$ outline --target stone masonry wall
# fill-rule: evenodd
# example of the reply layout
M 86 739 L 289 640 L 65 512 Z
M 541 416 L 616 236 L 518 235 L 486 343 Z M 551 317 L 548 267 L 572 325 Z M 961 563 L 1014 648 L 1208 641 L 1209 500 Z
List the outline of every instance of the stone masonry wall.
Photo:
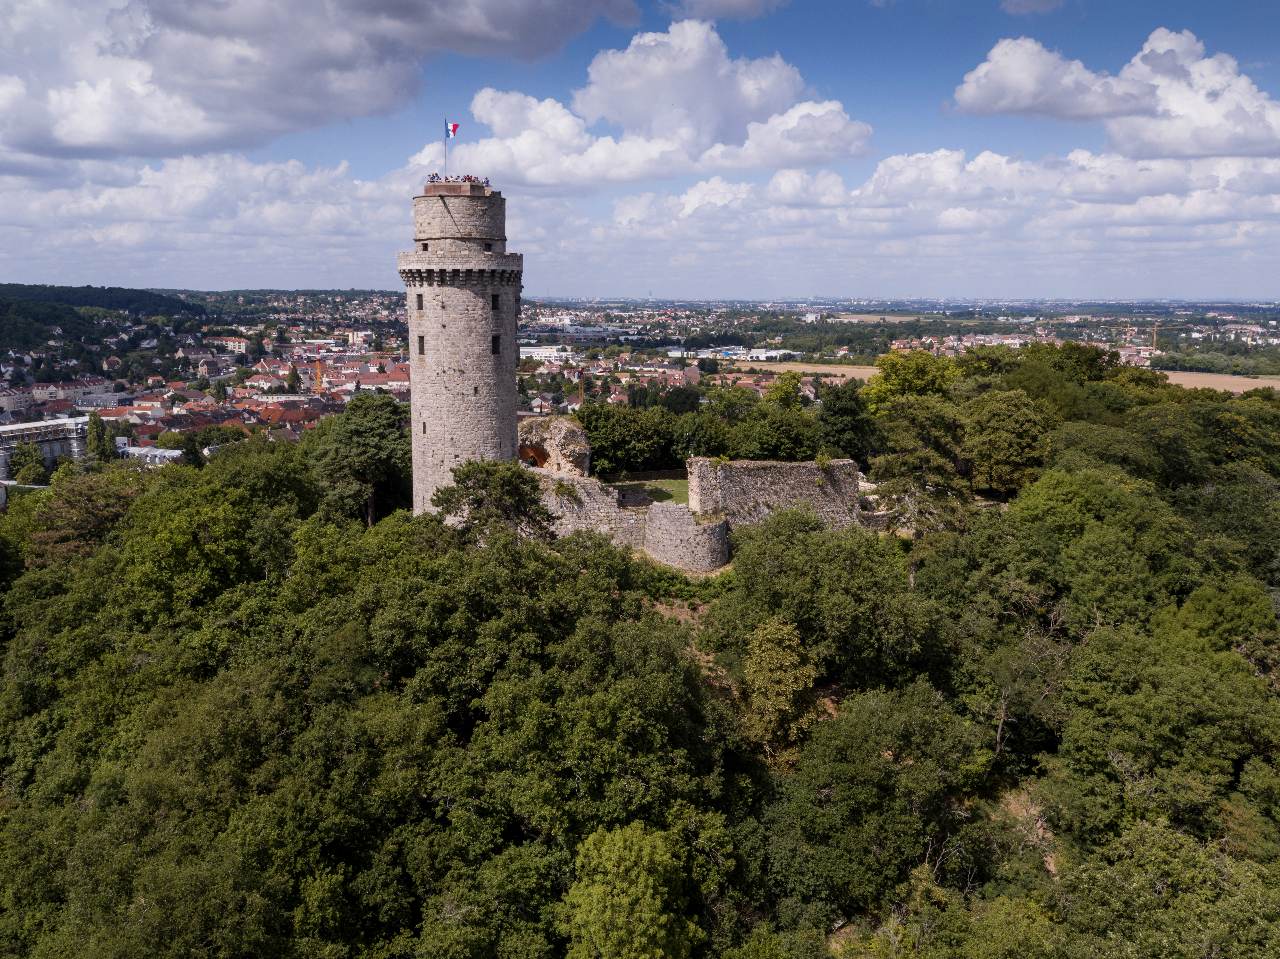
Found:
M 732 526 L 758 523 L 777 510 L 807 506 L 829 525 L 840 528 L 859 523 L 859 472 L 853 460 L 834 460 L 822 465 L 812 462 L 722 461 L 697 457 L 687 461 L 689 484 L 689 507 L 695 513 L 720 515 Z
M 620 505 L 617 491 L 593 478 L 550 472 L 543 469 L 530 469 L 538 478 L 541 486 L 543 503 L 557 517 L 552 527 L 557 535 L 562 536 L 583 530 L 603 533 L 620 545 L 638 548 L 644 546 L 646 515 L 645 508 L 625 508 Z
M 726 565 L 729 560 L 729 524 L 723 519 L 704 521 L 697 516 L 684 504 L 657 502 L 648 507 L 643 549 L 654 559 L 671 566 L 691 572 L 712 572 Z
M 422 243 L 427 243 L 430 252 L 448 253 L 461 252 L 469 255 L 476 252 L 504 253 L 506 241 L 505 224 L 505 200 L 498 191 L 479 187 L 451 195 L 453 186 L 429 184 L 423 195 L 414 199 L 414 218 L 415 250 L 422 251 Z M 491 246 L 487 252 L 482 245 L 487 241 Z
M 842 528 L 863 522 L 859 509 L 860 475 L 853 460 L 836 460 L 825 464 L 746 461 L 723 462 L 700 457 L 688 460 L 689 505 L 664 502 L 628 504 L 618 490 L 592 478 L 531 468 L 541 483 L 543 502 L 556 517 L 553 527 L 558 536 L 584 530 L 602 533 L 620 545 L 642 550 L 657 561 L 688 572 L 709 572 L 722 568 L 730 559 L 729 530 L 734 526 L 758 523 L 777 510 L 807 506 L 831 527 Z
M 584 429 L 573 418 L 566 416 L 541 416 L 525 418 L 518 423 L 519 455 L 522 461 L 552 473 L 562 473 L 578 476 L 588 476 L 590 463 L 590 445 Z

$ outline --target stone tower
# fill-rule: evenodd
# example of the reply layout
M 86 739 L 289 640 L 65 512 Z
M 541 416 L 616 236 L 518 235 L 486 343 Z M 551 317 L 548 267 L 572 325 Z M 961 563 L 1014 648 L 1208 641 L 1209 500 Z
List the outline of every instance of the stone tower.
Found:
M 414 197 L 414 250 L 398 255 L 398 270 L 407 288 L 412 420 L 411 424 L 414 513 L 430 510 L 433 492 L 452 483 L 451 469 L 469 460 L 511 460 L 517 455 L 517 324 L 522 286 L 522 255 L 506 252 L 505 201 L 499 192 L 477 182 L 428 182 L 422 195 Z

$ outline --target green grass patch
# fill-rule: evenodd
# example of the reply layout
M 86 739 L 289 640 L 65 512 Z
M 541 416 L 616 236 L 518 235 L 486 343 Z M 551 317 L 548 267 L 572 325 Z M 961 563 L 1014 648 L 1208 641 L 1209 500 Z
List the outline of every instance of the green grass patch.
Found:
M 652 479 L 621 482 L 610 484 L 620 489 L 629 491 L 642 492 L 656 502 L 672 502 L 680 504 L 688 504 L 688 478 L 678 479 Z

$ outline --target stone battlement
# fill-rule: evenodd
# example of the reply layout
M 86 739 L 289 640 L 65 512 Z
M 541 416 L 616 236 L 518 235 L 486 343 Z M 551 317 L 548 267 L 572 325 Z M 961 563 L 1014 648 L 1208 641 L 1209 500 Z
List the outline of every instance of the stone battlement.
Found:
M 422 196 L 463 196 L 480 197 L 501 196 L 500 192 L 480 182 L 472 181 L 442 181 L 438 182 L 429 182 L 425 184 Z

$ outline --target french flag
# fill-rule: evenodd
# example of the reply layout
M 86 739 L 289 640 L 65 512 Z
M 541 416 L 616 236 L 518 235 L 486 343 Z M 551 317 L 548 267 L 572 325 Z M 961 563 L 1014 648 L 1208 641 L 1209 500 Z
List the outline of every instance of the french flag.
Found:
M 459 123 L 446 121 L 446 139 L 456 138 L 459 127 Z

